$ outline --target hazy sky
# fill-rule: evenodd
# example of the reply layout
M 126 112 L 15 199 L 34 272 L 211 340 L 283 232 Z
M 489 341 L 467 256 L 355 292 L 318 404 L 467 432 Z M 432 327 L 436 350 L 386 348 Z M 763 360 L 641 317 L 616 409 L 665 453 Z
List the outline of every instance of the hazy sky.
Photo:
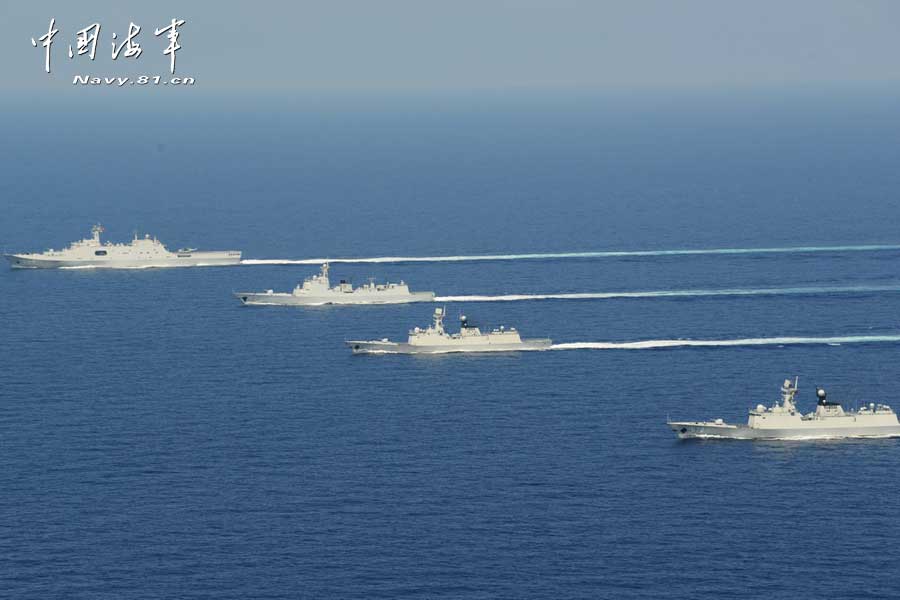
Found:
M 0 21 L 3 25 L 0 90 L 38 90 L 69 87 L 74 73 L 104 75 L 168 75 L 168 58 L 161 53 L 168 42 L 152 33 L 175 17 L 187 19 L 181 31 L 176 74 L 197 77 L 198 85 L 211 90 L 276 91 L 429 91 L 525 88 L 628 89 L 648 86 L 677 88 L 829 83 L 896 82 L 900 79 L 900 2 L 835 0 L 762 1 L 686 0 L 677 1 L 479 0 L 259 1 L 125 2 L 121 0 L 14 2 L 7 0 L 0 8 Z M 112 32 L 123 36 L 131 20 L 144 27 L 138 39 L 145 51 L 138 60 L 110 59 Z M 97 20 L 102 26 L 96 61 L 82 57 L 68 58 L 68 44 L 74 44 L 75 32 Z M 43 71 L 43 49 L 30 44 L 46 31 L 52 16 L 60 32 L 54 40 L 51 76 Z

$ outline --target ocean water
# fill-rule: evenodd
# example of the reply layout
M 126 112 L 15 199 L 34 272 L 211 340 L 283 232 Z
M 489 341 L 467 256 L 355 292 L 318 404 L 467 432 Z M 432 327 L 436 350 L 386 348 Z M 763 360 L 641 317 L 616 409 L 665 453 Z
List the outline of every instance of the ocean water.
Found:
M 155 234 L 172 247 L 242 249 L 249 260 L 282 263 L 181 270 L 0 271 L 0 597 L 22 598 L 888 598 L 900 588 L 898 538 L 900 440 L 789 442 L 678 442 L 665 426 L 666 418 L 745 420 L 746 408 L 775 400 L 783 378 L 800 375 L 800 405 L 811 409 L 817 384 L 849 406 L 872 401 L 894 403 L 900 375 L 900 237 L 896 192 L 900 187 L 900 111 L 895 96 L 809 94 L 784 96 L 490 100 L 425 98 L 367 103 L 267 99 L 230 103 L 178 101 L 137 107 L 91 103 L 54 111 L 36 103 L 7 127 L 16 142 L 0 147 L 0 246 L 9 251 L 62 247 L 102 220 L 110 240 L 126 240 L 135 228 Z M 411 326 L 428 324 L 434 305 L 299 308 L 242 308 L 232 290 L 289 289 L 318 266 L 289 262 L 321 257 L 455 257 L 522 254 L 554 255 L 496 260 L 349 262 L 332 265 L 333 278 L 406 280 L 416 290 L 435 290 L 452 319 L 462 313 L 478 324 L 517 326 L 526 337 L 550 337 L 564 349 L 503 355 L 351 356 L 343 340 L 403 337 Z M 668 347 L 676 340 L 714 340 L 714 345 Z M 727 253 L 670 251 L 737 248 Z M 662 340 L 623 350 L 616 344 Z

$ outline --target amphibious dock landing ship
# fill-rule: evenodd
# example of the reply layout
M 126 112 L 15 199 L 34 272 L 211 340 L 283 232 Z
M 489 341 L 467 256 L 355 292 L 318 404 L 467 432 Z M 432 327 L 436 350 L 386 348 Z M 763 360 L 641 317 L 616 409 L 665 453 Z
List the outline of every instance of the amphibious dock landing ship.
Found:
M 798 390 L 798 379 L 793 382 L 786 379 L 781 389 L 781 400 L 768 407 L 761 404 L 749 410 L 748 425 L 734 425 L 725 423 L 722 419 L 701 422 L 687 421 L 670 421 L 666 423 L 680 439 L 699 438 L 713 438 L 754 440 L 777 439 L 809 439 L 887 437 L 900 436 L 900 421 L 888 405 L 871 403 L 856 411 L 844 410 L 839 402 L 830 402 L 824 389 L 816 388 L 817 406 L 815 411 L 804 415 L 799 412 L 795 404 L 795 396 Z
M 233 295 L 245 305 L 303 305 L 356 304 L 393 304 L 419 302 L 432 302 L 435 296 L 434 292 L 411 292 L 406 282 L 377 284 L 372 281 L 359 287 L 354 288 L 351 283 L 341 280 L 338 285 L 331 287 L 329 276 L 329 263 L 323 263 L 320 273 L 304 280 L 302 284 L 298 284 L 291 293 L 269 291 L 261 292 L 238 292 Z
M 545 349 L 552 345 L 551 339 L 522 339 L 515 328 L 500 327 L 484 333 L 479 328 L 469 324 L 465 316 L 460 316 L 461 330 L 453 335 L 445 331 L 443 324 L 445 309 L 435 308 L 432 325 L 425 329 L 417 327 L 410 331 L 407 343 L 390 342 L 387 338 L 375 341 L 346 341 L 354 354 L 385 354 L 389 353 L 412 354 L 430 354 L 460 352 L 502 352 Z
M 130 244 L 101 242 L 100 234 L 105 231 L 99 223 L 91 229 L 92 236 L 72 243 L 67 248 L 60 250 L 49 249 L 41 253 L 11 254 L 5 255 L 12 268 L 69 268 L 76 267 L 109 268 L 217 266 L 240 264 L 241 251 L 199 251 L 193 248 L 180 249 L 176 252 L 169 251 L 163 243 L 149 235 L 139 238 L 136 234 Z

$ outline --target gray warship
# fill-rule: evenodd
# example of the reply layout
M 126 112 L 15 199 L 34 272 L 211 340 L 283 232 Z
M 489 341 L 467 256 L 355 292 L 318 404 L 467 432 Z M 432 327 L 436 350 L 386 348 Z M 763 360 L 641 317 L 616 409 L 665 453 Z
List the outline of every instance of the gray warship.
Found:
M 72 243 L 67 248 L 60 250 L 49 249 L 41 253 L 11 254 L 5 255 L 12 268 L 109 268 L 174 267 L 218 266 L 239 264 L 241 260 L 241 251 L 199 251 L 194 248 L 181 249 L 176 252 L 169 251 L 163 243 L 148 234 L 140 239 L 136 233 L 130 244 L 102 242 L 100 236 L 105 230 L 98 224 L 91 229 L 92 236 Z
M 844 410 L 839 402 L 828 401 L 825 389 L 816 388 L 817 405 L 816 410 L 804 415 L 796 408 L 795 399 L 798 388 L 798 379 L 784 381 L 781 390 L 781 400 L 768 407 L 761 404 L 749 410 L 748 425 L 734 425 L 726 423 L 721 418 L 710 421 L 668 421 L 667 424 L 680 439 L 710 439 L 772 440 L 886 437 L 900 436 L 900 422 L 892 409 L 888 405 L 871 403 L 863 406 L 858 410 Z
M 406 282 L 377 284 L 372 281 L 355 288 L 349 282 L 342 280 L 338 285 L 331 287 L 329 276 L 329 265 L 326 261 L 322 266 L 319 274 L 307 278 L 290 293 L 276 292 L 270 289 L 263 292 L 237 292 L 233 295 L 245 305 L 304 305 L 309 306 L 337 304 L 341 305 L 356 304 L 394 304 L 418 302 L 432 302 L 435 296 L 434 292 L 411 292 Z
M 459 352 L 505 352 L 527 350 L 537 350 L 549 348 L 553 342 L 549 339 L 522 339 L 515 328 L 499 327 L 483 334 L 478 327 L 469 324 L 465 316 L 460 316 L 461 328 L 458 333 L 452 334 L 445 331 L 443 321 L 446 312 L 444 308 L 435 308 L 432 325 L 425 329 L 417 327 L 410 331 L 407 343 L 392 342 L 386 338 L 374 341 L 346 341 L 354 354 L 433 354 Z

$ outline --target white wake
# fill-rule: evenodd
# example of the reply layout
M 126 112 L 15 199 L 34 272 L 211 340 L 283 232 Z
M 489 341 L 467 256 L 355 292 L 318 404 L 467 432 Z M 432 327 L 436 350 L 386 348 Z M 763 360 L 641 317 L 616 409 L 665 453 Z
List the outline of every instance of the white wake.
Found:
M 650 340 L 627 342 L 580 342 L 555 344 L 549 347 L 550 350 L 635 350 L 690 347 L 740 347 L 782 345 L 836 345 L 893 342 L 900 342 L 900 335 L 858 335 L 854 336 L 816 337 L 780 337 L 758 338 L 743 338 L 724 340 L 700 340 L 686 339 Z
M 578 293 L 538 294 L 478 295 L 436 296 L 433 301 L 440 302 L 501 302 L 539 300 L 564 300 L 654 298 L 738 296 L 797 295 L 808 295 L 841 293 L 900 292 L 900 284 L 888 285 L 828 286 L 789 287 L 783 288 L 743 288 L 721 289 L 698 289 L 620 292 Z
M 753 254 L 796 253 L 850 252 L 900 250 L 900 245 L 892 244 L 868 245 L 816 246 L 788 247 L 695 249 L 650 250 L 636 251 L 609 251 L 546 253 L 498 254 L 442 256 L 399 256 L 331 258 L 281 259 L 245 259 L 240 262 L 244 265 L 305 265 L 320 264 L 324 262 L 339 263 L 379 263 L 438 262 L 506 261 L 540 259 L 560 259 L 638 257 L 696 255 L 730 255 Z

